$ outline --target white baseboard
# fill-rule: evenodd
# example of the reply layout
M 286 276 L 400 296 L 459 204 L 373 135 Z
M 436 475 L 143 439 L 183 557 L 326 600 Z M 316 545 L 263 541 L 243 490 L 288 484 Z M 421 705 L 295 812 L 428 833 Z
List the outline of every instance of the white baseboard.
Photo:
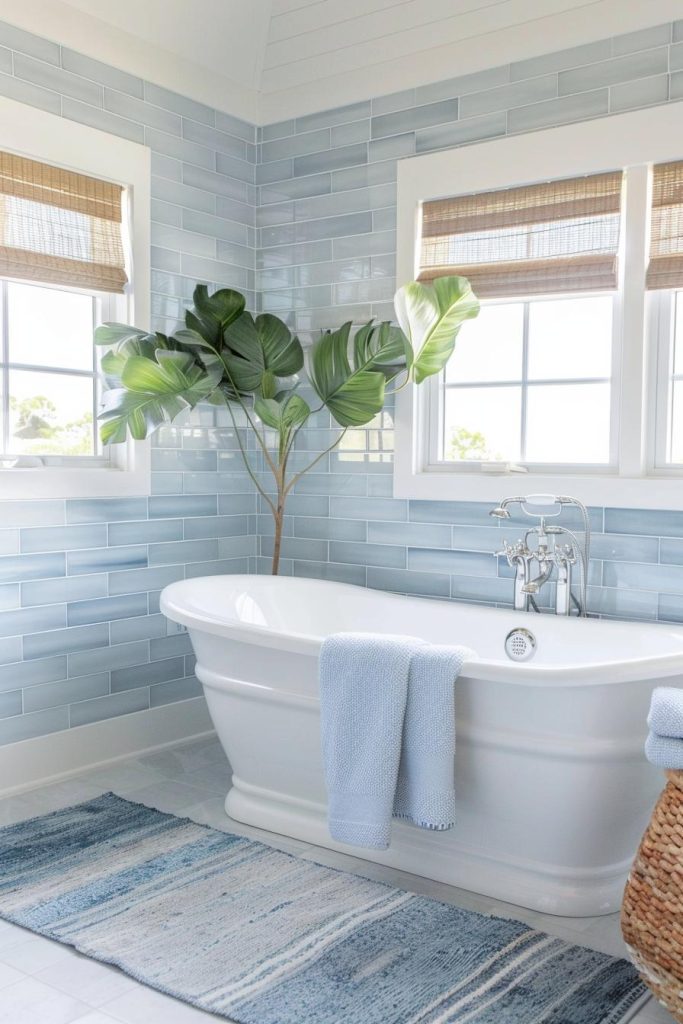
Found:
M 88 769 L 98 768 L 129 757 L 155 751 L 182 741 L 210 735 L 213 731 L 204 696 L 195 698 L 70 729 L 0 747 L 0 795 L 5 796 L 66 778 Z

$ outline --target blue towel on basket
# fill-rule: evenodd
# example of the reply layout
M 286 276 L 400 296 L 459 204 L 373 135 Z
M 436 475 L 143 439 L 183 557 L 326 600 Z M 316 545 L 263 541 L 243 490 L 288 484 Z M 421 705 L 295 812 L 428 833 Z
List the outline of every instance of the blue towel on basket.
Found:
M 652 692 L 651 704 L 647 722 L 650 729 L 645 746 L 646 757 L 652 764 L 663 769 L 676 770 L 683 769 L 683 689 L 668 687 L 658 687 Z
M 652 693 L 650 709 L 647 720 L 647 724 L 652 732 L 660 736 L 679 739 L 683 738 L 683 689 L 671 687 L 656 687 Z
M 452 827 L 455 801 L 453 777 L 455 742 L 453 685 L 467 652 L 465 648 L 431 647 L 416 638 L 342 632 L 324 640 L 320 657 L 320 688 L 322 745 L 328 796 L 329 831 L 332 837 L 347 844 L 384 849 L 389 847 L 393 813 L 427 828 L 442 829 Z

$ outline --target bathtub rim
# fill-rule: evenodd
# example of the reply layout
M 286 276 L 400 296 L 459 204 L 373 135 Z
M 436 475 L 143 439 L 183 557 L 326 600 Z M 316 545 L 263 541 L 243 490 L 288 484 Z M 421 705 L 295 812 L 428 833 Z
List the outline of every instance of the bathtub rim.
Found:
M 226 580 L 233 586 L 243 584 L 246 590 L 250 582 L 265 580 L 279 586 L 287 583 L 316 585 L 320 587 L 353 592 L 373 593 L 369 588 L 334 581 L 260 574 L 218 574 L 176 581 L 166 586 L 160 594 L 160 610 L 167 618 L 192 630 L 208 633 L 225 639 L 317 658 L 324 638 L 314 634 L 281 631 L 274 628 L 240 621 L 213 618 L 204 610 L 189 609 L 181 597 L 195 585 L 208 581 Z M 474 652 L 464 662 L 461 674 L 470 678 L 528 686 L 571 686 L 616 685 L 641 679 L 665 679 L 683 674 L 683 644 L 680 650 L 642 656 L 623 661 L 588 662 L 568 665 L 483 659 Z M 521 627 L 532 628 L 539 618 L 539 614 L 469 604 L 489 616 L 507 620 L 507 629 L 511 628 L 510 617 Z M 674 624 L 654 622 L 648 623 L 591 619 L 580 620 L 583 627 L 600 627 L 607 630 L 626 625 L 639 630 L 675 630 Z M 446 600 L 376 591 L 383 601 L 400 603 L 406 600 L 452 606 L 456 603 Z

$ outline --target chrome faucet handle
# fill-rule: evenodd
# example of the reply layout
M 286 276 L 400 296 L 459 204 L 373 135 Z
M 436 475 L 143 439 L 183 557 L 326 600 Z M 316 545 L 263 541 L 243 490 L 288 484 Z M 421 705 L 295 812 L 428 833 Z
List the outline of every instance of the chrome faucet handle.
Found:
M 496 555 L 500 557 L 505 556 L 512 567 L 514 559 L 530 557 L 531 553 L 526 544 L 520 539 L 513 544 L 504 539 L 503 544 L 504 546 L 502 550 L 496 552 Z

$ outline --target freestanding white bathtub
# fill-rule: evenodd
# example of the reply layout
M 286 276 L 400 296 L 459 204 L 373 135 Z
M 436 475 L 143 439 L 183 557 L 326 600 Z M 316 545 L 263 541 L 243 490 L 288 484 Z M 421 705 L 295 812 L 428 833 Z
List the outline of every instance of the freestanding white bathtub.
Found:
M 643 759 L 647 709 L 654 684 L 683 685 L 683 629 L 665 626 L 563 618 L 396 596 L 343 584 L 303 579 L 244 575 L 192 579 L 171 584 L 162 592 L 161 609 L 169 618 L 188 627 L 212 719 L 234 771 L 225 811 L 238 821 L 359 856 L 534 909 L 572 917 L 617 911 L 629 866 L 664 777 Z M 380 852 L 338 846 L 328 836 L 319 734 L 318 657 L 322 637 L 343 630 L 403 633 L 442 643 L 464 644 L 476 651 L 455 684 L 457 822 L 453 831 L 424 831 L 395 821 L 391 848 Z M 532 661 L 511 662 L 503 648 L 507 633 L 518 625 L 532 630 L 538 642 Z

